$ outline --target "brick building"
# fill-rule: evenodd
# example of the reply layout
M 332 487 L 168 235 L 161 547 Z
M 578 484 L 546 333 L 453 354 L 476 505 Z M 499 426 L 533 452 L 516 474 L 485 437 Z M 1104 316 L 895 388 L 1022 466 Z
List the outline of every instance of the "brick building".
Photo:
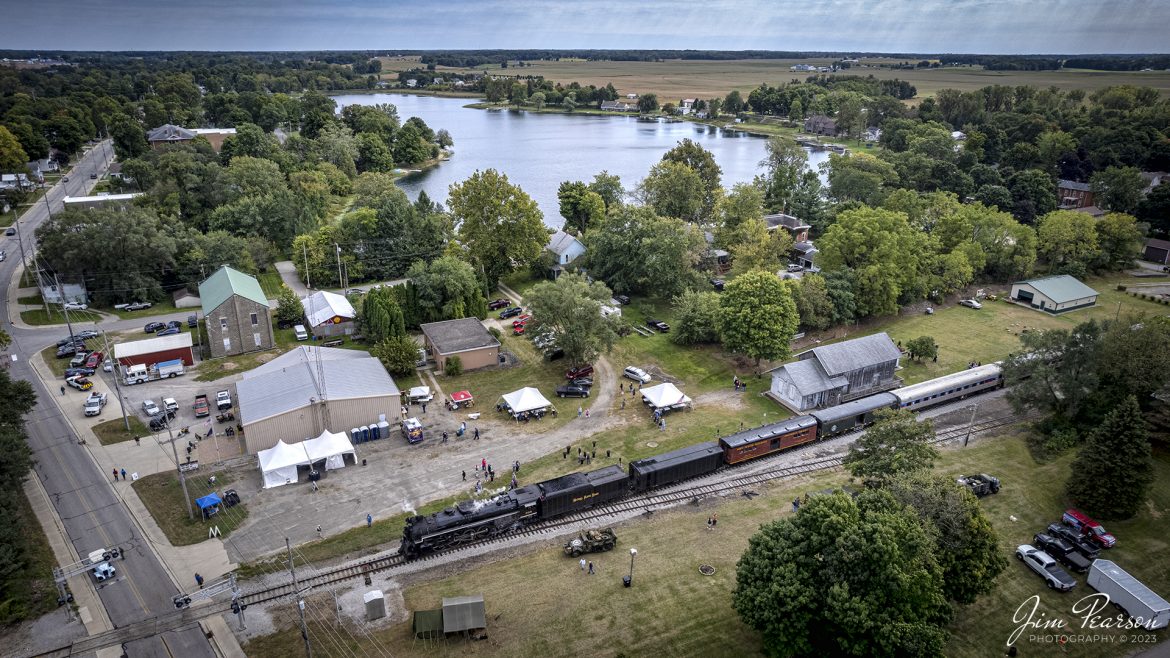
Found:
M 199 285 L 199 291 L 208 337 L 210 351 L 213 358 L 269 349 L 275 346 L 268 302 L 256 278 L 224 265 Z

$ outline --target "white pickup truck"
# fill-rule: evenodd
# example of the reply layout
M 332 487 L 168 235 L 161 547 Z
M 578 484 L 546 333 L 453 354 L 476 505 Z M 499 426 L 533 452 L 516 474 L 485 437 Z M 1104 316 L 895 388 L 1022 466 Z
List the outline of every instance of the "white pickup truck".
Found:
M 221 411 L 231 409 L 233 405 L 229 390 L 217 391 L 216 398 L 216 408 Z

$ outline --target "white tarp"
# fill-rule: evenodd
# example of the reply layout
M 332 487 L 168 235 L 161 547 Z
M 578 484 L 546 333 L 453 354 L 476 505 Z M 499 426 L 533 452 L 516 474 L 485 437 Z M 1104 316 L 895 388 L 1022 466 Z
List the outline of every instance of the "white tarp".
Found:
M 517 414 L 544 408 L 550 406 L 549 402 L 536 388 L 530 387 L 525 388 L 503 395 L 504 401 L 508 404 L 513 414 Z
M 270 488 L 296 482 L 298 477 L 297 470 L 298 466 L 309 464 L 309 460 L 303 447 L 286 444 L 282 440 L 270 449 L 259 451 L 258 456 L 264 483 L 263 488 Z
M 433 398 L 431 390 L 428 386 L 418 386 L 416 387 L 412 387 L 409 391 L 409 398 L 413 401 L 420 401 L 424 400 L 428 401 Z
M 315 463 L 323 459 L 326 461 L 325 470 L 330 470 L 345 467 L 344 455 L 348 454 L 353 455 L 356 463 L 356 455 L 353 445 L 344 433 L 332 433 L 325 430 L 319 437 L 302 442 L 304 449 L 310 462 Z
M 647 388 L 642 389 L 641 393 L 644 400 L 655 409 L 659 409 L 690 405 L 693 400 L 684 394 L 673 384 L 668 382 Z

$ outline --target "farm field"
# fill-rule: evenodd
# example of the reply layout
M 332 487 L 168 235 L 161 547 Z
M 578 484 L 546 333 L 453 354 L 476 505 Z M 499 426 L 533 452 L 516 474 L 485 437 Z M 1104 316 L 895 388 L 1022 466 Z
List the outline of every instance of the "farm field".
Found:
M 745 94 L 765 82 L 773 85 L 807 77 L 809 73 L 788 71 L 793 64 L 829 65 L 832 58 L 793 60 L 670 60 L 658 62 L 609 61 L 534 61 L 522 68 L 478 67 L 478 70 L 501 76 L 539 75 L 558 82 L 603 86 L 612 82 L 620 93 L 657 93 L 660 103 L 684 98 L 708 98 L 725 95 L 735 88 Z M 1042 71 L 988 71 L 976 66 L 915 70 L 898 70 L 860 66 L 843 74 L 872 75 L 878 78 L 908 80 L 918 88 L 918 99 L 934 95 L 939 89 L 948 88 L 970 91 L 990 85 L 1029 85 L 1041 88 L 1055 86 L 1065 89 L 1082 89 L 1090 92 L 1110 85 L 1129 84 L 1156 88 L 1164 95 L 1170 95 L 1170 71 L 1118 72 L 1080 70 Z M 383 58 L 383 73 L 411 68 L 401 58 L 390 62 Z M 438 67 L 439 72 L 469 70 Z
M 487 606 L 490 642 L 474 645 L 476 655 L 675 655 L 742 656 L 761 654 L 760 637 L 741 623 L 730 605 L 736 562 L 759 525 L 790 513 L 788 501 L 797 496 L 847 483 L 847 473 L 836 471 L 757 488 L 761 496 L 702 502 L 615 527 L 619 540 L 617 551 L 592 556 L 599 575 L 589 577 L 560 552 L 559 540 L 515 558 L 483 565 L 433 581 L 405 585 L 403 593 L 407 610 L 436 608 L 444 597 L 482 592 Z M 945 449 L 935 471 L 948 477 L 981 470 L 999 476 L 1005 485 L 1001 493 L 982 502 L 999 535 L 1004 556 L 1012 556 L 1015 546 L 1030 540 L 1033 533 L 1059 517 L 1071 454 L 1047 463 L 1035 462 L 1020 435 L 981 440 L 967 449 Z M 1082 580 L 1076 591 L 1063 595 L 1046 590 L 1039 579 L 1013 558 L 992 592 L 957 612 L 945 655 L 958 657 L 998 655 L 1015 626 L 1011 616 L 1025 599 L 1039 593 L 1041 613 L 1080 623 L 1068 610 L 1074 601 L 1090 591 Z M 1148 507 L 1135 519 L 1106 526 L 1119 537 L 1118 546 L 1107 555 L 1159 592 L 1170 588 L 1170 569 L 1164 561 L 1147 559 L 1167 549 L 1158 521 L 1170 507 L 1170 454 L 1155 453 L 1157 481 Z M 408 622 L 371 633 L 371 640 L 399 655 L 463 655 L 469 648 L 464 639 L 453 639 L 432 648 L 412 641 Z M 299 649 L 300 637 L 288 631 L 254 640 L 244 647 L 249 656 L 285 656 Z M 1103 644 L 1068 644 L 1061 648 L 1062 655 L 1085 657 L 1121 654 L 1102 650 Z M 629 571 L 629 547 L 638 548 L 632 589 L 623 589 L 620 578 Z M 1028 641 L 1019 642 L 1022 655 L 1046 655 L 1051 647 Z M 705 519 L 716 511 L 720 522 L 714 533 L 706 531 Z M 704 577 L 696 571 L 701 563 L 716 567 L 714 576 Z M 327 611 L 332 599 L 322 595 L 314 605 Z M 332 619 L 331 615 L 315 614 L 309 618 Z M 326 628 L 309 628 L 320 637 Z

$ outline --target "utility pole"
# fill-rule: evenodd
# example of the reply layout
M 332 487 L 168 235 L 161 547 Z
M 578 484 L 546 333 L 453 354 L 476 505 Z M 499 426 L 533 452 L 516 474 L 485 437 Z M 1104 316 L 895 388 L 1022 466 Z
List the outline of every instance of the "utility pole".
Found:
M 168 415 L 164 404 L 163 415 L 164 419 L 175 460 L 179 478 L 184 497 L 185 505 L 190 521 L 194 518 L 193 514 L 192 503 L 188 493 L 185 481 L 185 473 L 182 468 L 182 465 L 177 454 L 177 448 L 175 444 L 175 440 Z
M 55 285 L 62 301 L 62 310 L 69 334 L 70 339 L 72 342 L 74 338 L 74 334 L 68 315 L 67 302 L 64 291 L 60 283 L 55 271 L 53 275 Z
M 310 273 L 309 264 L 307 257 L 307 246 L 304 242 L 302 245 L 303 249 L 303 255 L 305 267 L 305 279 L 307 288 L 311 289 Z
M 117 368 L 112 371 L 116 394 L 122 413 L 125 427 L 128 433 L 131 430 L 123 399 L 120 393 Z M 108 340 L 108 336 L 103 329 L 101 332 L 103 342 L 106 349 L 105 353 L 107 358 L 112 359 L 112 352 Z
M 967 430 L 964 441 L 964 447 L 967 446 L 971 435 L 976 414 L 978 407 L 978 403 L 974 403 L 971 408 L 972 409 Z
M 49 193 L 52 188 L 49 188 L 44 197 L 45 202 L 49 220 L 52 221 L 51 204 L 49 198 Z
M 14 228 L 15 227 L 22 258 L 22 263 L 27 271 L 28 268 L 28 264 L 23 244 L 22 235 L 20 227 L 20 222 L 19 220 L 15 222 Z M 19 215 L 19 213 L 14 207 L 14 211 Z
M 297 599 L 297 607 L 300 620 L 302 636 L 304 641 L 307 658 L 312 658 L 311 647 L 304 615 L 304 604 L 296 577 L 294 561 L 292 555 L 290 542 L 288 537 L 286 537 L 286 548 L 290 572 L 292 576 L 294 593 Z
M 337 261 L 338 272 L 339 278 L 339 284 L 342 288 L 342 292 L 344 295 L 344 284 L 342 278 L 342 273 L 340 257 L 340 246 L 335 242 L 335 253 Z

